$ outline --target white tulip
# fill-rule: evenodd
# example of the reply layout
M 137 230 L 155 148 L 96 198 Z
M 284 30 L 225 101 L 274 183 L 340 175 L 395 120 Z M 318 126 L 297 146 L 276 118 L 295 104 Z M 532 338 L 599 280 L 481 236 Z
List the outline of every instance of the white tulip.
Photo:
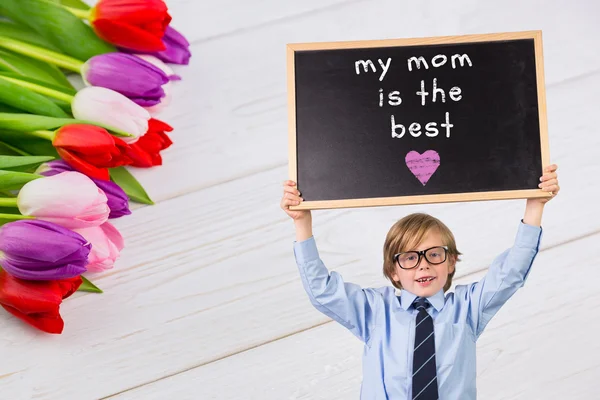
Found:
M 130 143 L 137 141 L 139 137 L 147 132 L 148 128 L 148 121 L 151 117 L 149 112 L 125 96 L 115 91 L 103 87 L 91 86 L 79 90 L 74 97 L 72 104 L 73 115 L 77 119 L 85 120 L 98 123 L 110 128 L 115 128 L 134 135 L 134 137 L 121 137 L 125 142 Z

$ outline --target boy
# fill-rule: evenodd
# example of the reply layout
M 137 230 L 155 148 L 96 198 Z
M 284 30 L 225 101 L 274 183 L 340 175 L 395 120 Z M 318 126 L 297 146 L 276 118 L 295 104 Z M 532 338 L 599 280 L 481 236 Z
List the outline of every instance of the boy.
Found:
M 482 281 L 456 287 L 454 293 L 444 294 L 450 287 L 460 253 L 457 249 L 452 233 L 441 221 L 426 214 L 411 214 L 398 221 L 389 231 L 384 246 L 384 274 L 395 287 L 365 288 L 345 282 L 337 272 L 329 272 L 320 258 L 312 232 L 312 217 L 310 211 L 291 211 L 288 206 L 301 204 L 302 198 L 293 181 L 285 181 L 281 207 L 295 221 L 296 233 L 294 251 L 303 286 L 315 308 L 347 328 L 365 344 L 363 355 L 363 381 L 361 387 L 361 399 L 476 400 L 476 342 L 487 324 L 500 308 L 525 282 L 538 251 L 542 232 L 541 221 L 544 205 L 558 193 L 557 165 L 546 167 L 539 185 L 540 189 L 553 193 L 551 198 L 527 199 L 525 215 L 519 224 L 514 246 L 496 257 Z M 396 297 L 395 288 L 401 289 L 401 295 Z

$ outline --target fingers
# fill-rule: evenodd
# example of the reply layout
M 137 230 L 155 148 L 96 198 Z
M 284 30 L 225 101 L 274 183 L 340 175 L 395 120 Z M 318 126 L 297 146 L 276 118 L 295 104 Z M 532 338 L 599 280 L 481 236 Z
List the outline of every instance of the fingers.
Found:
M 281 202 L 281 206 L 284 210 L 288 210 L 289 206 L 299 205 L 303 200 L 300 196 L 293 193 L 287 192 L 285 192 Z
M 555 163 L 544 168 L 544 173 L 551 172 L 555 172 L 558 168 L 558 167 Z
M 551 179 L 546 181 L 545 181 L 539 184 L 538 186 L 541 188 L 543 188 L 552 185 L 556 185 L 558 184 L 558 180 L 556 179 Z
M 298 190 L 295 182 L 290 180 L 287 180 L 283 182 L 284 188 L 284 194 L 289 193 L 298 196 L 302 195 L 300 194 L 302 193 Z
M 557 178 L 557 174 L 554 172 L 552 173 L 545 173 L 541 178 L 540 176 L 540 181 L 546 181 L 548 180 Z
M 544 191 L 551 192 L 555 193 L 559 191 L 560 189 L 558 185 L 550 185 L 552 186 L 548 186 L 541 189 Z
M 284 196 L 285 199 L 293 200 L 294 201 L 298 201 L 298 202 L 302 200 L 303 199 L 299 196 L 295 194 L 289 193 L 285 193 Z
M 289 207 L 298 205 L 302 202 L 290 199 L 283 199 L 281 203 L 281 208 L 285 209 L 283 210 L 288 210 Z
M 284 189 L 284 193 L 288 193 L 299 196 L 301 195 L 300 191 L 295 188 L 296 187 L 290 186 L 285 186 Z

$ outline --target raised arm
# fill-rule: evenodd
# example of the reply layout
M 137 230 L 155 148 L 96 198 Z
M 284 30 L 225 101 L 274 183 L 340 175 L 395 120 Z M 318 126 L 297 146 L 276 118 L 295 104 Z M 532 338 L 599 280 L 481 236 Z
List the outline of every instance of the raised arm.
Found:
M 368 345 L 374 327 L 375 315 L 379 294 L 371 289 L 363 289 L 358 285 L 344 281 L 341 275 L 335 271 L 329 272 L 319 255 L 315 240 L 312 233 L 312 216 L 310 211 L 289 211 L 288 206 L 301 203 L 302 199 L 293 182 L 287 181 L 284 185 L 284 196 L 281 203 L 282 208 L 293 218 L 296 230 L 296 240 L 294 244 L 294 251 L 296 262 L 304 288 L 313 306 L 318 310 L 347 328 L 356 336 Z
M 487 273 L 480 281 L 462 288 L 467 290 L 457 291 L 456 296 L 464 296 L 464 300 L 468 302 L 468 313 L 469 323 L 476 337 L 480 336 L 485 327 L 496 313 L 517 290 L 524 285 L 534 260 L 538 252 L 542 234 L 541 221 L 545 204 L 558 193 L 559 189 L 556 171 L 557 165 L 552 165 L 544 169 L 545 173 L 541 178 L 540 189 L 551 192 L 553 197 L 528 199 L 524 216 L 519 225 L 516 237 L 513 246 L 501 254 L 494 260 Z

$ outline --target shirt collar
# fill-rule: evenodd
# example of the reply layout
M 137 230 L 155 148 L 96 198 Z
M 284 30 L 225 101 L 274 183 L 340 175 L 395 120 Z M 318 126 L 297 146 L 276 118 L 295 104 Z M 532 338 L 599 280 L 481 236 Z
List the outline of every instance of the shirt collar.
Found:
M 443 288 L 434 295 L 427 298 L 431 305 L 435 308 L 437 312 L 440 312 L 444 305 L 445 300 Z M 406 290 L 401 290 L 400 302 L 403 309 L 407 311 L 417 297 L 416 295 Z

